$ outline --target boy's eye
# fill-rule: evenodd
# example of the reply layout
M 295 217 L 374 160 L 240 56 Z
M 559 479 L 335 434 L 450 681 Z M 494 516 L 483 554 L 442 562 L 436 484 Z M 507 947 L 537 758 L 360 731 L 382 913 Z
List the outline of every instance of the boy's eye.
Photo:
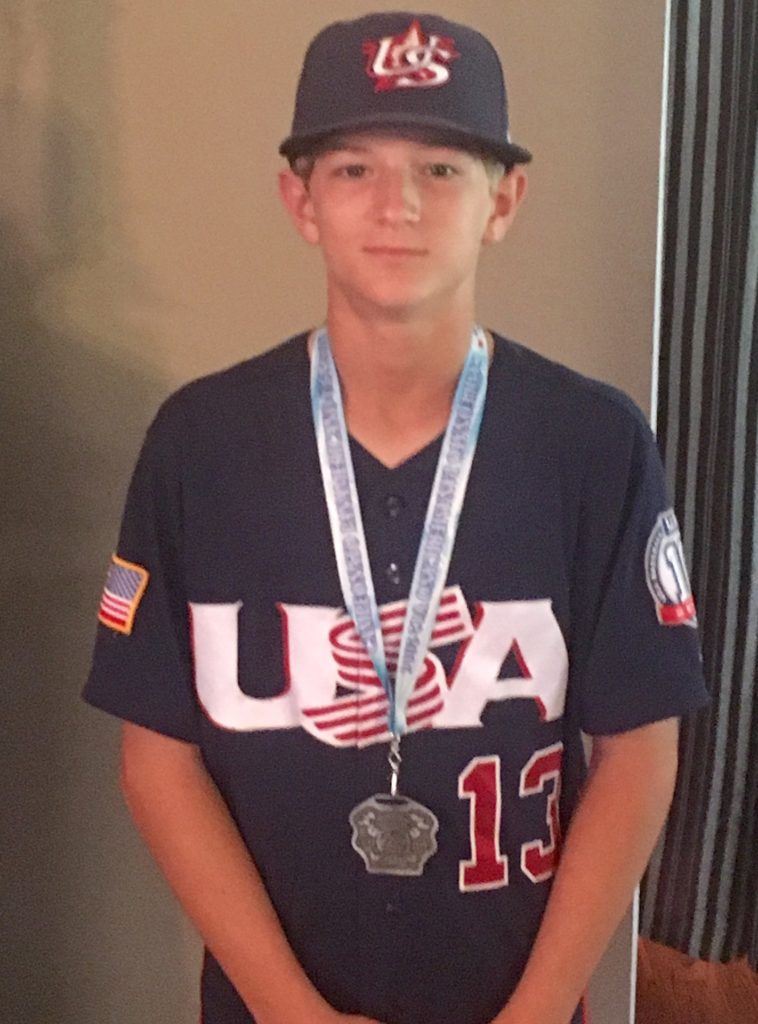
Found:
M 452 176 L 456 173 L 456 169 L 450 164 L 442 162 L 435 162 L 427 165 L 427 172 L 433 177 L 443 178 Z
M 357 179 L 363 177 L 367 170 L 366 165 L 355 163 L 351 164 L 343 165 L 337 168 L 337 174 L 344 177 Z

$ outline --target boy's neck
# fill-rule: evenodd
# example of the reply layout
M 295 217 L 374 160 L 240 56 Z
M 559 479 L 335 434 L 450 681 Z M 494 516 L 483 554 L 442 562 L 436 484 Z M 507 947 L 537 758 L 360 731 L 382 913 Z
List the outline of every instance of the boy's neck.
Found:
M 441 315 L 395 321 L 390 319 L 362 318 L 350 310 L 336 310 L 331 307 L 327 319 L 331 348 L 340 377 L 347 425 L 351 434 L 387 466 L 397 465 L 428 444 L 445 429 L 458 379 L 469 349 L 474 319 L 473 308 L 448 309 Z
M 357 401 L 386 409 L 391 406 L 398 410 L 408 403 L 437 404 L 442 395 L 449 402 L 469 348 L 474 320 L 473 309 L 447 309 L 443 314 L 398 320 L 359 317 L 351 310 L 329 311 L 327 323 L 333 355 L 340 375 L 346 408 Z

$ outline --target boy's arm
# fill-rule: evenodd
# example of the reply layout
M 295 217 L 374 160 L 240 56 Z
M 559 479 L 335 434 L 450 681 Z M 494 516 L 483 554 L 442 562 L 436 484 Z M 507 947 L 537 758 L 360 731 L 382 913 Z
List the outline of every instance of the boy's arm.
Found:
M 352 1021 L 370 1024 L 365 1018 L 340 1014 L 331 1008 L 308 979 L 290 947 L 257 870 L 221 796 L 206 771 L 197 747 L 126 722 L 123 728 L 121 774 L 121 787 L 130 811 L 144 839 L 182 905 L 250 1011 L 261 1024 L 293 1024 L 305 1021 L 321 1024 Z
M 531 954 L 520 983 L 503 1011 L 494 1019 L 495 1024 L 567 1024 L 632 897 L 635 888 L 644 871 L 666 817 L 673 794 L 677 763 L 678 719 L 669 719 L 613 736 L 595 737 L 587 782 L 564 843 L 550 898 Z

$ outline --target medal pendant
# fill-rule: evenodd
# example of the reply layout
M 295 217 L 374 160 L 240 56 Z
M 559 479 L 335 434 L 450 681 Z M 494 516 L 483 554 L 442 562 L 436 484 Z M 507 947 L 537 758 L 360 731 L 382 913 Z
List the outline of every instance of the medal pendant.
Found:
M 428 859 L 437 851 L 436 835 L 440 826 L 437 817 L 426 807 L 402 795 L 376 794 L 355 807 L 348 818 L 352 827 L 352 846 L 362 856 L 368 873 L 405 876 L 420 876 Z

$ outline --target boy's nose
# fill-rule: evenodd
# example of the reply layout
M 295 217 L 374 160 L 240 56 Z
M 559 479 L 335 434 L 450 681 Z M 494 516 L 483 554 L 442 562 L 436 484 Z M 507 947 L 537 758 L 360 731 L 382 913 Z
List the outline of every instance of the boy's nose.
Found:
M 420 214 L 420 199 L 419 190 L 410 171 L 391 170 L 377 176 L 375 188 L 375 206 L 378 219 L 385 223 L 412 223 L 418 221 Z

